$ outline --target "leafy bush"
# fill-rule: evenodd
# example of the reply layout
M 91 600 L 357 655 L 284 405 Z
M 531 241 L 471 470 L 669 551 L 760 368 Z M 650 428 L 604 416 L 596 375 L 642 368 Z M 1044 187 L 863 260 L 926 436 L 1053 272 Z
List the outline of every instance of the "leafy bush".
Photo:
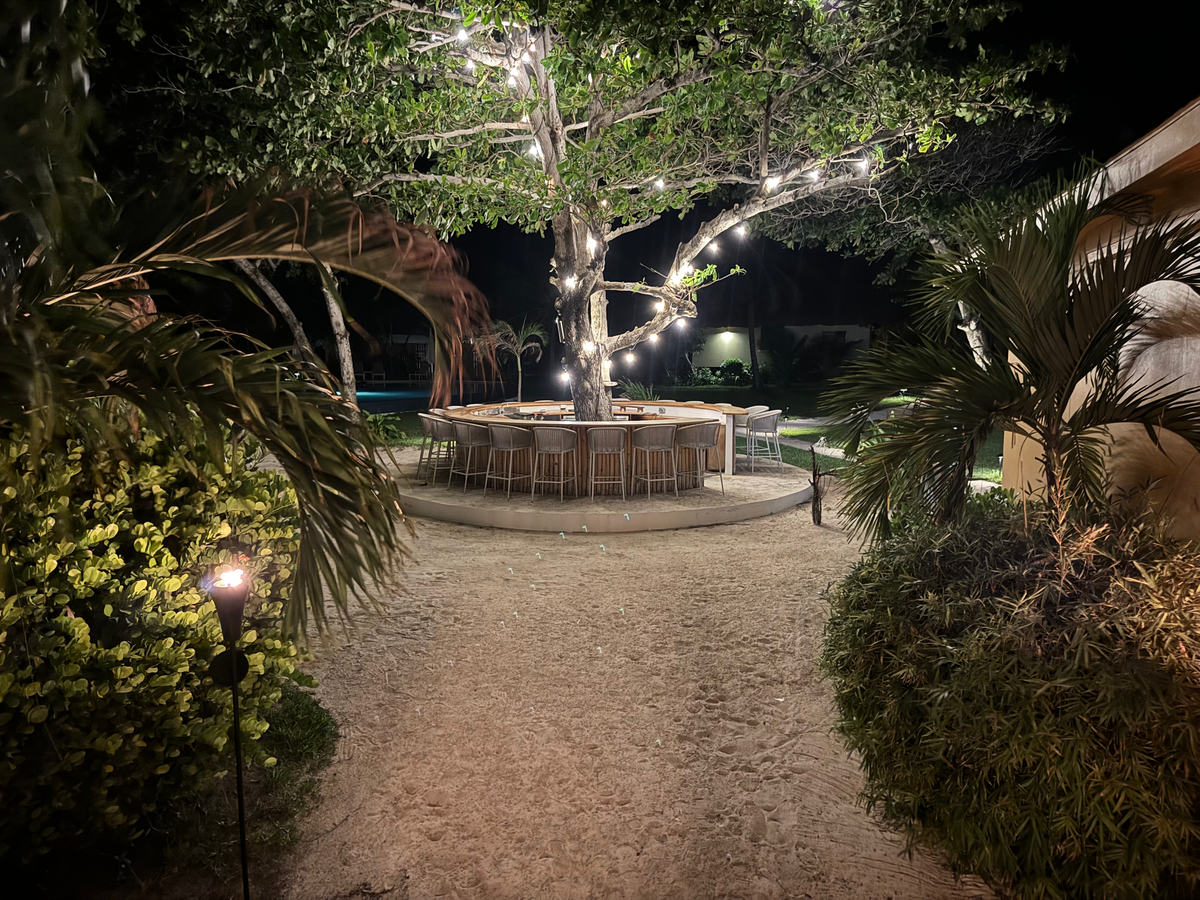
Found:
M 1200 869 L 1200 693 L 1200 608 L 1197 603 L 1200 568 L 1193 546 L 1168 543 L 1155 528 L 1131 520 L 1092 525 L 1048 522 L 1035 507 L 1023 511 L 997 492 L 970 504 L 966 519 L 950 528 L 907 521 L 896 537 L 876 543 L 834 593 L 822 663 L 835 684 L 841 734 L 859 755 L 867 778 L 862 800 L 907 835 L 910 845 L 924 846 L 947 858 L 956 871 L 973 871 L 1002 891 L 1021 898 L 1193 896 Z
M 680 383 L 685 386 L 708 386 L 719 385 L 722 383 L 719 375 L 714 369 L 706 367 L 695 367 L 682 378 Z
M 726 386 L 739 386 L 749 383 L 749 378 L 745 364 L 741 359 L 731 358 L 723 361 L 719 369 L 720 383 Z
M 403 445 L 406 441 L 406 433 L 398 416 L 389 413 L 373 414 L 367 413 L 365 419 L 369 430 L 382 446 L 392 446 Z
M 77 444 L 33 460 L 19 432 L 0 442 L 0 465 L 6 468 L 3 517 L 0 521 L 0 693 L 0 859 L 24 858 L 91 839 L 127 840 L 145 829 L 148 813 L 203 788 L 229 764 L 222 752 L 230 736 L 231 694 L 207 677 L 208 662 L 221 648 L 219 622 L 198 580 L 211 566 L 235 559 L 253 574 L 253 591 L 241 646 L 250 660 L 250 674 L 243 684 L 242 726 L 250 758 L 268 766 L 274 763 L 254 742 L 268 729 L 263 715 L 280 697 L 282 685 L 295 674 L 298 651 L 281 633 L 282 608 L 290 592 L 299 531 L 294 496 L 281 474 L 249 470 L 245 444 L 224 446 L 226 470 L 203 444 L 186 449 L 148 433 L 133 441 L 129 459 L 90 453 Z

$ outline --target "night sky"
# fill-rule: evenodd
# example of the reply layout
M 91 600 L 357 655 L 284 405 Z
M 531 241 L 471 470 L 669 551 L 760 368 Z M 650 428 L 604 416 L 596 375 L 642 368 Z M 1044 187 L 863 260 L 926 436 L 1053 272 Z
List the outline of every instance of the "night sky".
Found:
M 1041 76 L 1030 84 L 1035 93 L 1052 98 L 1072 110 L 1067 123 L 1056 130 L 1061 149 L 1044 161 L 1043 170 L 1071 169 L 1082 155 L 1106 161 L 1200 95 L 1200 69 L 1195 68 L 1194 34 L 1184 1 L 1115 7 L 1069 0 L 1040 0 L 987 32 L 991 39 L 1016 50 L 1044 41 L 1069 48 L 1071 59 L 1066 72 Z M 746 298 L 755 297 L 757 324 L 889 324 L 903 319 L 903 288 L 874 285 L 876 270 L 857 260 L 814 249 L 793 250 L 760 237 L 746 242 L 727 235 L 716 263 L 723 270 L 738 262 L 749 272 L 699 294 L 700 326 L 746 325 Z M 518 320 L 527 315 L 550 321 L 554 293 L 548 282 L 552 241 L 505 226 L 494 230 L 479 227 L 452 242 L 469 261 L 471 277 L 490 299 L 495 317 Z M 673 215 L 637 234 L 614 243 L 609 257 L 607 276 L 623 280 L 654 279 L 647 266 L 664 272 L 680 239 L 691 236 L 703 210 L 691 213 L 681 222 Z M 649 302 L 617 294 L 610 306 L 610 331 L 617 333 L 650 317 Z M 1107 11 L 1121 9 L 1119 17 Z

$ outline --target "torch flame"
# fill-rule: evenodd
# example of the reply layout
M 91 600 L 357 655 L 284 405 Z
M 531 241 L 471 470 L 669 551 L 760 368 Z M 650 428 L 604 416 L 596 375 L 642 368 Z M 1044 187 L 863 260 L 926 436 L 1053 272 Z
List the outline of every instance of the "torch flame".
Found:
M 222 588 L 230 588 L 240 586 L 243 582 L 243 576 L 244 574 L 242 569 L 233 569 L 222 572 L 214 584 L 215 587 Z

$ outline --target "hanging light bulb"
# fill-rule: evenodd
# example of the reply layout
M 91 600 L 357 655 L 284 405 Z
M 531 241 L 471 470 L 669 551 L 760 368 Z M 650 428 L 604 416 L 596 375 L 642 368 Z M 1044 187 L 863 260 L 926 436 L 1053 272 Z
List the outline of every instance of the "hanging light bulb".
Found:
M 457 38 L 460 42 L 464 43 L 469 40 L 469 34 L 465 28 L 460 28 L 457 34 Z
M 744 224 L 740 224 L 734 229 L 736 234 L 741 237 L 745 237 L 747 233 L 746 228 Z
M 607 199 L 602 199 L 600 202 L 601 207 L 607 207 L 608 203 Z
M 598 245 L 598 243 L 593 235 L 589 234 L 586 240 L 586 246 L 590 255 L 594 255 L 596 249 Z
M 708 250 L 714 253 L 719 253 L 719 246 L 716 241 L 712 241 L 707 247 Z
M 687 324 L 686 319 L 681 317 L 676 319 L 676 325 L 681 328 L 685 328 Z
M 655 187 L 660 190 L 662 190 L 665 188 L 665 184 L 664 179 L 660 178 L 655 180 Z
M 590 353 L 594 352 L 596 348 L 596 343 L 590 340 L 583 341 L 582 348 L 585 353 Z
M 771 176 L 766 179 L 764 184 L 767 192 L 773 191 L 779 184 L 781 179 L 777 176 Z
M 468 59 L 465 63 L 465 67 L 468 72 L 473 72 L 475 68 L 475 61 Z
M 655 311 L 660 312 L 665 308 L 665 302 L 660 300 L 655 303 L 654 306 Z
M 649 336 L 649 341 L 652 343 L 657 343 L 658 339 L 658 334 L 654 333 Z
M 564 370 L 560 375 L 560 379 L 564 382 L 570 382 L 571 378 L 570 373 Z
M 573 275 L 569 275 L 564 278 L 564 284 L 569 291 L 574 288 L 578 282 L 577 277 Z
M 633 364 L 636 360 L 636 355 L 632 352 L 627 352 L 625 359 L 626 363 Z

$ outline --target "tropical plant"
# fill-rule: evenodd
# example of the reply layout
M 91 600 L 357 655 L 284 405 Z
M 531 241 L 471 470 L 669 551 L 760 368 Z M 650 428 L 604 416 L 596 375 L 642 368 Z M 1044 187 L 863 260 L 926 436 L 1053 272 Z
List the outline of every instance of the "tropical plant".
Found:
M 202 284 L 231 286 L 257 304 L 255 293 L 219 261 L 267 257 L 315 264 L 328 289 L 337 292 L 327 266 L 367 278 L 411 302 L 429 317 L 437 334 L 438 392 L 448 392 L 451 370 L 461 363 L 464 336 L 479 329 L 486 318 L 481 296 L 457 271 L 450 251 L 418 229 L 401 226 L 385 212 L 365 210 L 340 191 L 303 191 L 276 184 L 206 190 L 200 197 L 181 187 L 117 198 L 103 190 L 82 158 L 90 112 L 86 74 L 79 59 L 80 4 L 25 0 L 0 10 L 0 146 L 5 158 L 0 197 L 0 427 L 23 426 L 34 459 L 71 436 L 81 436 L 90 447 L 120 450 L 128 440 L 114 423 L 128 419 L 186 443 L 205 442 L 214 460 L 230 429 L 255 436 L 285 472 L 296 493 L 301 541 L 289 624 L 303 627 L 306 611 L 321 625 L 328 595 L 340 610 L 388 572 L 393 557 L 404 550 L 396 529 L 402 518 L 395 484 L 384 470 L 356 408 L 338 396 L 336 383 L 324 368 L 198 322 L 160 312 L 153 298 L 168 287 L 171 273 L 182 273 Z M 0 567 L 0 590 L 22 590 L 19 572 Z M 7 504 L 0 520 L 0 545 L 15 538 Z M 0 489 L 17 475 L 11 466 L 0 467 Z
M 1106 427 L 1120 422 L 1142 426 L 1155 442 L 1164 428 L 1200 448 L 1200 392 L 1172 390 L 1170 384 L 1130 380 L 1120 366 L 1120 352 L 1138 339 L 1146 322 L 1138 291 L 1157 281 L 1171 280 L 1200 289 L 1200 228 L 1179 221 L 1135 227 L 1120 217 L 1122 203 L 1096 201 L 1103 192 L 1103 176 L 1096 175 L 1040 190 L 1018 221 L 997 222 L 983 206 L 965 218 L 953 248 L 934 255 L 918 302 L 922 333 L 910 341 L 891 341 L 857 358 L 823 401 L 825 410 L 845 419 L 848 453 L 856 454 L 859 462 L 849 470 L 845 510 L 860 528 L 880 536 L 888 532 L 889 511 L 906 501 L 945 520 L 962 510 L 976 454 L 995 428 L 1038 442 L 1046 501 L 1056 508 L 1104 501 Z M 977 313 L 995 343 L 994 359 L 982 369 L 962 342 L 952 341 L 960 302 Z M 883 420 L 864 438 L 872 411 L 885 398 L 905 390 L 922 398 L 905 416 Z M 1087 238 L 1086 229 L 1103 218 L 1112 238 Z
M 1057 111 L 1029 99 L 1025 76 L 1061 61 L 1061 54 L 1039 48 L 1026 58 L 968 47 L 982 28 L 1014 11 L 1007 1 L 911 0 L 847 5 L 816 0 L 726 0 L 710 3 L 483 2 L 470 4 L 291 1 L 284 20 L 271 8 L 224 0 L 188 3 L 188 16 L 164 15 L 151 4 L 127 0 L 120 4 L 96 4 L 104 29 L 165 48 L 152 68 L 145 67 L 143 49 L 107 45 L 104 62 L 124 113 L 145 113 L 127 124 L 127 139 L 154 159 L 171 155 L 206 173 L 243 175 L 276 164 L 293 173 L 327 170 L 444 234 L 503 220 L 555 237 L 551 270 L 577 412 L 583 419 L 609 419 L 603 362 L 696 313 L 696 290 L 717 277 L 711 254 L 742 222 L 817 196 L 869 197 L 911 157 L 940 152 L 956 129 L 1015 114 L 1056 119 Z M 605 265 L 613 243 L 707 197 L 722 204 L 672 250 L 666 270 L 645 280 L 623 281 Z M 633 329 L 610 335 L 607 306 L 615 297 L 637 306 Z
M 637 401 L 652 402 L 660 400 L 659 395 L 642 383 L 629 380 L 621 380 L 619 384 L 622 396 L 630 400 Z
M 546 330 L 540 323 L 522 320 L 520 326 L 515 328 L 505 320 L 497 320 L 489 333 L 480 340 L 501 356 L 510 356 L 515 360 L 517 371 L 517 403 L 522 401 L 523 379 L 522 356 L 529 356 L 535 362 L 540 361 L 548 336 Z
M 1200 772 L 1195 763 L 1200 737 L 1200 611 L 1195 600 L 1200 574 L 1195 545 L 1167 540 L 1158 525 L 1135 516 L 1102 522 L 1051 513 L 1039 503 L 1020 504 L 997 491 L 969 501 L 962 519 L 943 526 L 917 514 L 872 547 L 833 593 L 822 658 L 839 709 L 838 729 L 864 769 L 863 802 L 917 847 L 947 861 L 956 872 L 980 875 L 1002 896 L 1026 900 L 1194 898 L 1200 867 Z

